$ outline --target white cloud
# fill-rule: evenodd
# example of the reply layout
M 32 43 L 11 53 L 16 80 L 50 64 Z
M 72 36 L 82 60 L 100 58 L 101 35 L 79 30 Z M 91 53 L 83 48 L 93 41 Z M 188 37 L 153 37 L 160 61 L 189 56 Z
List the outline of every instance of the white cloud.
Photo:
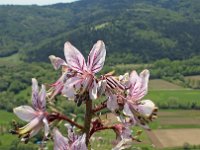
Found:
M 33 5 L 31 4 L 44 5 L 53 4 L 62 2 L 63 3 L 67 3 L 72 2 L 77 0 L 0 0 L 0 5 L 12 4 L 15 5 Z

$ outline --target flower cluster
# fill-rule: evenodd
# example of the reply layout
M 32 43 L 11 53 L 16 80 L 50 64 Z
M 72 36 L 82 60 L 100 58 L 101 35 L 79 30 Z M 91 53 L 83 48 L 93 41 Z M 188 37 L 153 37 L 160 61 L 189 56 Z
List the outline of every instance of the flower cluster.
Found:
M 38 84 L 36 79 L 32 79 L 32 107 L 26 105 L 14 108 L 14 113 L 21 119 L 30 123 L 20 128 L 16 127 L 12 132 L 22 137 L 22 141 L 28 142 L 30 138 L 37 134 L 43 127 L 46 139 L 52 135 L 54 142 L 54 150 L 86 150 L 90 144 L 89 145 L 90 139 L 95 132 L 108 129 L 113 130 L 116 134 L 115 146 L 114 146 L 113 150 L 118 150 L 126 148 L 130 146 L 135 139 L 137 141 L 131 130 L 132 127 L 138 125 L 149 130 L 148 123 L 156 118 L 157 108 L 151 100 L 141 100 L 148 93 L 148 83 L 150 74 L 148 70 L 144 70 L 138 75 L 136 71 L 132 71 L 130 75 L 127 73 L 123 75 L 117 76 L 112 72 L 97 77 L 95 74 L 99 72 L 103 67 L 105 61 L 106 51 L 104 42 L 99 40 L 92 48 L 88 56 L 87 63 L 85 59 L 78 49 L 68 42 L 64 43 L 64 50 L 65 60 L 62 59 L 53 55 L 49 56 L 51 62 L 55 70 L 62 69 L 62 74 L 55 83 L 51 84 L 47 92 L 43 84 L 39 93 Z M 80 125 L 68 117 L 59 112 L 46 109 L 46 101 L 53 103 L 53 99 L 58 95 L 61 95 L 68 98 L 67 99 L 75 102 L 77 106 L 86 105 L 85 121 L 84 125 Z M 107 113 L 113 113 L 118 119 L 119 123 L 111 123 L 108 125 L 103 122 L 98 115 L 102 109 L 106 109 L 111 110 Z M 68 137 L 64 137 L 57 128 L 53 125 L 54 120 L 63 120 L 68 121 Z M 93 106 L 93 100 L 100 100 L 99 97 L 105 97 L 105 101 L 97 106 Z M 75 133 L 75 127 L 80 129 L 79 133 Z

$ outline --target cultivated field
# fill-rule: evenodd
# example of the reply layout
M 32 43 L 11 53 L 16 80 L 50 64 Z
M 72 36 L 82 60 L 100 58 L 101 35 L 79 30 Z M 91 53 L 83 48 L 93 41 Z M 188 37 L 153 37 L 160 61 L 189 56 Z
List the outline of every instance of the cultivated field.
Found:
M 191 145 L 200 145 L 200 129 L 159 129 L 157 130 L 151 131 L 151 133 L 147 132 L 149 136 L 152 140 L 152 142 L 155 146 L 156 148 L 160 148 L 177 147 L 181 147 L 185 144 L 187 143 Z
M 156 103 L 157 105 L 161 106 L 158 112 L 158 119 L 149 125 L 153 131 L 144 131 L 140 137 L 140 139 L 143 141 L 139 143 L 135 142 L 133 146 L 130 150 L 140 147 L 142 149 L 150 150 L 159 149 L 172 149 L 177 150 L 177 147 L 182 147 L 185 143 L 199 145 L 198 140 L 200 137 L 200 110 L 190 110 L 194 107 L 200 108 L 200 90 L 194 90 L 184 89 L 181 87 L 175 85 L 163 80 L 150 80 L 150 90 L 148 94 L 144 99 L 150 99 Z M 10 146 L 14 146 L 14 144 L 19 142 L 18 136 L 11 135 L 7 132 L 10 128 L 9 124 L 12 120 L 17 118 L 13 114 L 4 111 L 0 111 L 1 116 L 0 123 L 1 130 L 0 137 L 0 149 L 7 150 Z M 95 134 L 91 145 L 94 150 L 101 150 L 103 149 L 108 150 L 112 148 L 112 144 L 115 139 L 115 133 L 112 131 L 106 131 Z M 112 114 L 107 116 L 101 116 L 108 119 L 113 124 L 116 120 Z M 137 130 L 141 130 L 141 128 L 137 127 L 132 129 L 135 134 Z M 178 143 L 173 139 L 178 139 Z M 170 108 L 177 108 L 175 109 L 168 109 Z M 34 142 L 35 138 L 31 141 Z M 172 88 L 174 90 L 168 90 Z M 185 109 L 179 109 L 183 107 Z M 2 142 L 5 140 L 6 138 L 6 142 Z M 50 145 L 52 148 L 52 142 Z M 167 109 L 160 109 L 165 108 Z M 106 124 L 108 123 L 104 122 Z M 22 146 L 24 145 L 20 144 Z
M 152 79 L 151 81 L 150 79 L 149 85 L 149 89 L 152 90 L 174 90 L 185 89 L 182 87 L 177 85 L 161 79 Z
M 182 147 L 187 143 L 190 145 L 200 145 L 200 111 L 198 110 L 160 110 L 158 113 L 158 118 L 155 122 L 150 125 L 154 129 L 151 131 L 145 131 L 148 136 L 149 136 L 150 140 L 155 147 L 159 149 L 177 147 Z
M 200 80 L 200 75 L 196 75 L 192 76 L 186 76 L 185 79 L 189 79 Z

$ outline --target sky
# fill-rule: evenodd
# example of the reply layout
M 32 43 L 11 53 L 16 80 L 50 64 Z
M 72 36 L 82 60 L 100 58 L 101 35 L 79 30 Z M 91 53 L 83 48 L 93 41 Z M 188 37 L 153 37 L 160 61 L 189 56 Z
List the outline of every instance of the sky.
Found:
M 41 5 L 46 5 L 58 3 L 63 2 L 61 3 L 66 3 L 75 1 L 77 0 L 0 0 L 0 5 L 12 4 L 15 5 L 30 5 L 34 4 Z

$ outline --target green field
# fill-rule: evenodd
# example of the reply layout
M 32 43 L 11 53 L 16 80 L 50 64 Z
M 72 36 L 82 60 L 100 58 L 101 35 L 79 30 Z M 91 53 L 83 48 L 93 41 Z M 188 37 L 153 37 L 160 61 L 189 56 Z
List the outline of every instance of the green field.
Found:
M 156 103 L 159 107 L 167 109 L 169 108 L 182 109 L 196 109 L 200 108 L 200 90 L 189 90 L 185 89 L 187 90 L 154 90 L 150 91 L 144 99 L 150 99 Z

